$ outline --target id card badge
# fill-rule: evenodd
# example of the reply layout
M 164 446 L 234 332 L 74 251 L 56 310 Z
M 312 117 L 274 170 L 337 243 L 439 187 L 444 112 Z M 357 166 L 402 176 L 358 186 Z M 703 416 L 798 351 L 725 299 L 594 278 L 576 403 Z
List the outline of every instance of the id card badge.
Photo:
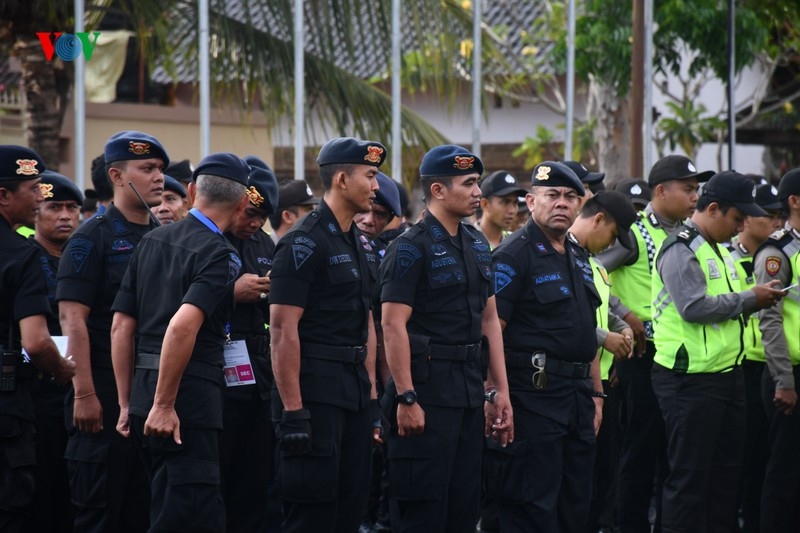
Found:
M 225 364 L 224 367 L 224 374 L 227 387 L 231 387 L 254 384 L 256 382 L 245 340 L 237 340 L 235 341 L 226 342 L 224 349 Z

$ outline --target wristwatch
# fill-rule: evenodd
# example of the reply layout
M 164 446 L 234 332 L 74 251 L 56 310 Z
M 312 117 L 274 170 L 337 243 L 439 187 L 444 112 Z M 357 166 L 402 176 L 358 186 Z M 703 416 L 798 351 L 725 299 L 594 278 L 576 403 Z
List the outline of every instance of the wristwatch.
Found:
M 602 399 L 606 399 L 608 395 L 601 391 L 593 391 L 592 394 L 593 397 L 601 398 Z
M 417 401 L 417 396 L 415 390 L 407 390 L 401 394 L 397 394 L 395 398 L 397 402 L 406 405 L 414 405 Z
M 492 403 L 494 403 L 495 399 L 497 395 L 497 389 L 493 387 L 486 390 L 485 389 L 484 396 L 485 402 Z

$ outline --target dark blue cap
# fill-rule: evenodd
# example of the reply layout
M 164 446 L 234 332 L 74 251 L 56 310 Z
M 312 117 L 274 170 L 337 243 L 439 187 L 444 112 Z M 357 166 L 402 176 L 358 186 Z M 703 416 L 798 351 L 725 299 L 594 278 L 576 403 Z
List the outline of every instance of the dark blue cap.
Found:
M 599 184 L 605 179 L 605 173 L 593 172 L 589 171 L 582 163 L 575 161 L 563 161 L 564 164 L 574 171 L 583 184 L 590 186 Z
M 389 208 L 392 213 L 397 216 L 402 216 L 402 211 L 400 203 L 400 197 L 397 186 L 395 184 L 394 180 L 382 172 L 378 172 L 377 177 L 379 188 L 376 194 L 375 202 Z
M 585 196 L 585 190 L 581 181 L 572 169 L 562 163 L 553 161 L 544 161 L 536 166 L 533 170 L 531 180 L 532 186 L 561 187 L 569 187 L 574 189 L 578 192 L 579 196 Z
M 195 181 L 199 175 L 211 175 L 226 178 L 237 182 L 247 187 L 248 185 L 248 179 L 251 169 L 248 164 L 235 154 L 222 152 L 208 155 L 202 159 L 194 170 L 192 176 Z
M 787 199 L 792 195 L 800 195 L 800 168 L 796 168 L 787 172 L 780 180 L 778 188 L 778 198 L 782 201 Z
M 182 183 L 188 183 L 192 181 L 192 172 L 193 170 L 189 159 L 185 159 L 180 161 L 170 163 L 165 169 L 165 173 L 171 176 L 178 181 Z
M 349 137 L 339 137 L 331 140 L 324 144 L 320 150 L 317 160 L 317 164 L 321 167 L 326 165 L 337 164 L 359 164 L 380 167 L 386 156 L 386 148 L 380 143 L 373 141 L 365 141 Z
M 59 173 L 46 170 L 40 174 L 41 178 L 39 185 L 45 201 L 55 201 L 59 202 L 68 201 L 75 201 L 78 205 L 82 205 L 85 197 L 75 183 L 67 177 Z
M 257 167 L 265 170 L 272 171 L 269 165 L 262 159 L 257 156 L 253 155 L 247 155 L 242 158 L 249 166 L 253 167 Z
M 26 180 L 39 178 L 41 173 L 45 171 L 46 169 L 43 159 L 34 151 L 26 147 L 15 145 L 0 145 L 0 182 Z
M 182 184 L 176 179 L 169 175 L 164 174 L 164 190 L 173 192 L 177 194 L 183 198 L 186 198 L 186 191 Z
M 159 141 L 154 137 L 145 133 L 136 131 L 121 131 L 111 136 L 105 144 L 104 153 L 105 164 L 108 164 L 116 161 L 158 158 L 162 160 L 165 168 L 169 165 L 169 159 L 165 150 Z
M 712 200 L 720 200 L 730 202 L 744 214 L 749 216 L 758 217 L 767 215 L 755 202 L 756 191 L 754 182 L 749 178 L 735 171 L 724 171 L 713 175 L 703 187 L 701 197 L 707 197 Z
M 482 174 L 484 169 L 481 159 L 461 146 L 453 145 L 440 145 L 429 150 L 423 157 L 420 167 L 420 173 L 421 177 L 440 177 L 464 175 L 475 173 Z
M 257 166 L 251 166 L 252 170 L 249 177 L 249 184 L 247 192 L 251 205 L 266 212 L 268 215 L 273 213 L 277 208 L 279 195 L 277 180 L 274 174 L 271 170 L 262 168 Z
M 774 186 L 770 184 L 762 184 L 756 186 L 756 192 L 755 201 L 758 206 L 765 210 L 774 211 L 778 211 L 782 209 L 782 205 L 778 197 L 778 189 Z

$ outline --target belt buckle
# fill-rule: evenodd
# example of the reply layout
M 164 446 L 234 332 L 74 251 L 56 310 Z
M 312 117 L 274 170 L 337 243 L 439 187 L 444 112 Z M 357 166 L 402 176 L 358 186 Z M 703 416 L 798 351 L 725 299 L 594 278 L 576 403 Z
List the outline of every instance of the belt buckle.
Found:
M 534 389 L 543 390 L 547 388 L 547 375 L 545 371 L 546 361 L 546 354 L 542 351 L 536 351 L 531 356 L 531 364 L 534 368 L 534 372 L 532 376 L 532 382 Z

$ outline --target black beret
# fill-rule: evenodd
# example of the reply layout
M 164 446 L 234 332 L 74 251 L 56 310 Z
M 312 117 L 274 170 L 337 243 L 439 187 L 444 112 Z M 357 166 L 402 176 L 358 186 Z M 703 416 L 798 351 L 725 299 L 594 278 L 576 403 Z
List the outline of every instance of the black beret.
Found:
M 595 201 L 601 205 L 605 211 L 609 213 L 617 225 L 617 237 L 621 245 L 627 249 L 633 249 L 633 242 L 630 231 L 630 227 L 638 218 L 636 210 L 628 197 L 620 192 L 612 190 L 604 190 L 599 192 L 589 201 Z
M 308 184 L 305 180 L 290 180 L 280 186 L 279 191 L 278 209 L 285 209 L 297 205 L 316 205 L 319 201 L 319 197 L 314 197 L 313 193 Z
M 407 191 L 405 187 L 402 183 L 393 180 L 398 190 L 400 206 L 401 206 L 401 210 L 404 216 L 408 212 L 409 204 L 409 196 Z
M 257 156 L 253 155 L 247 155 L 242 158 L 249 166 L 253 167 L 257 167 L 265 170 L 272 171 L 269 165 L 262 159 Z
M 0 145 L 0 182 L 7 181 L 16 181 L 34 179 L 39 178 L 41 173 L 45 171 L 46 169 L 43 159 L 34 151 L 26 147 L 15 145 Z
M 573 161 L 563 161 L 563 163 L 571 169 L 585 185 L 592 186 L 601 183 L 605 177 L 605 173 L 595 172 L 590 172 L 584 165 L 579 162 Z
M 780 180 L 778 188 L 778 198 L 782 201 L 787 199 L 792 195 L 800 195 L 800 168 L 796 168 L 787 172 Z
M 778 197 L 778 191 L 773 185 L 767 184 L 756 185 L 756 192 L 755 201 L 758 206 L 765 210 L 774 211 L 778 211 L 782 209 L 781 203 Z
M 662 182 L 673 180 L 680 180 L 696 178 L 699 183 L 707 182 L 714 173 L 713 171 L 697 172 L 696 168 L 692 162 L 688 157 L 681 155 L 668 155 L 656 162 L 651 169 L 648 178 L 648 182 L 651 188 Z
M 475 173 L 482 174 L 484 170 L 483 164 L 479 157 L 473 154 L 464 148 L 456 145 L 440 145 L 429 150 L 423 157 L 420 167 L 420 173 L 421 177 L 440 177 L 464 175 Z
M 582 183 L 576 174 L 569 167 L 562 163 L 553 161 L 544 161 L 536 166 L 533 171 L 531 179 L 532 186 L 563 187 L 569 187 L 574 189 L 578 192 L 579 196 L 585 196 L 585 190 Z
M 257 166 L 251 166 L 251 172 L 249 178 L 247 193 L 250 203 L 255 207 L 265 211 L 267 215 L 271 214 L 276 210 L 279 200 L 279 194 L 277 180 L 274 174 L 271 170 L 262 168 Z
M 317 163 L 320 167 L 333 164 L 359 164 L 380 167 L 386 156 L 386 148 L 380 143 L 373 141 L 365 141 L 349 137 L 341 137 L 330 140 L 321 147 L 317 160 Z
M 396 216 L 402 216 L 402 211 L 400 203 L 400 198 L 398 188 L 393 180 L 387 175 L 378 171 L 377 178 L 379 189 L 376 194 L 375 202 L 387 207 Z
M 40 174 L 41 178 L 39 185 L 45 201 L 55 201 L 59 202 L 68 201 L 75 201 L 78 205 L 82 205 L 85 197 L 75 183 L 64 175 L 51 171 L 46 170 Z
M 712 176 L 704 186 L 702 190 L 701 196 L 710 198 L 712 200 L 720 200 L 730 202 L 744 214 L 750 216 L 759 217 L 767 215 L 755 202 L 756 191 L 755 190 L 755 183 L 749 178 L 735 171 L 723 171 Z
M 222 152 L 208 155 L 201 160 L 193 172 L 192 177 L 196 182 L 197 177 L 201 175 L 211 175 L 229 179 L 248 187 L 248 178 L 251 171 L 250 166 L 235 154 Z
M 168 174 L 180 182 L 184 183 L 188 183 L 192 181 L 192 173 L 193 169 L 189 159 L 185 159 L 180 161 L 171 163 L 167 166 L 164 172 Z
M 135 131 L 121 131 L 111 136 L 105 144 L 104 153 L 105 164 L 108 164 L 116 161 L 158 158 L 162 160 L 165 168 L 169 165 L 169 159 L 167 153 L 159 141 L 154 137 L 146 133 Z
M 480 186 L 483 199 L 493 196 L 497 196 L 502 197 L 514 193 L 518 196 L 525 196 L 528 191 L 519 186 L 514 176 L 505 170 L 499 170 L 490 174 L 481 180 Z
M 186 191 L 182 184 L 176 179 L 170 175 L 164 174 L 164 190 L 173 192 L 177 194 L 183 198 L 186 198 Z

